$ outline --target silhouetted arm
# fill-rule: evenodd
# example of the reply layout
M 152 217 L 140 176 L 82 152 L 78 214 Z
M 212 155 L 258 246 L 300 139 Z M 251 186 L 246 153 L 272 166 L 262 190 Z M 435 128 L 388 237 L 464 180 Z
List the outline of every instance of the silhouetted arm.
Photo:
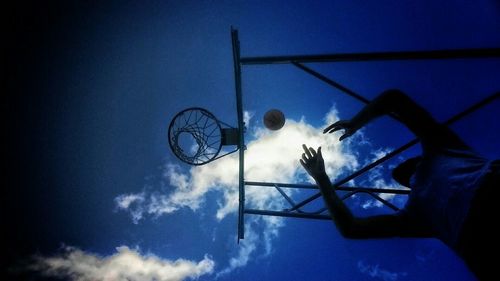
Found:
M 404 213 L 399 213 L 392 215 L 382 215 L 363 218 L 356 218 L 334 191 L 324 168 L 324 161 L 319 147 L 317 152 L 312 148 L 308 148 L 303 144 L 304 152 L 300 161 L 302 165 L 306 170 L 315 180 L 323 196 L 324 201 L 334 222 L 342 235 L 348 238 L 366 238 L 389 237 L 430 237 L 431 233 L 417 227 L 411 221 Z
M 445 126 L 440 124 L 424 109 L 405 94 L 398 90 L 387 90 L 380 95 L 368 104 L 357 114 L 351 120 L 341 120 L 327 127 L 323 133 L 331 133 L 344 128 L 344 134 L 339 138 L 342 140 L 351 135 L 371 121 L 383 115 L 390 114 L 401 122 L 426 144 L 438 146 L 443 146 L 464 148 L 466 146 L 460 138 L 453 132 Z

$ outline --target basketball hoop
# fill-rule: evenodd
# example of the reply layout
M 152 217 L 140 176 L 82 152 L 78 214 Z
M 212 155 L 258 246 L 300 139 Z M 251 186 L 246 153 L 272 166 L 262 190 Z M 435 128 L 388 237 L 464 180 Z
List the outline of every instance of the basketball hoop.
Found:
M 203 165 L 234 152 L 238 150 L 238 147 L 234 150 L 219 156 L 222 146 L 227 145 L 238 145 L 238 137 L 239 133 L 238 129 L 234 128 L 219 120 L 211 113 L 207 110 L 202 108 L 195 107 L 184 110 L 178 113 L 172 120 L 169 126 L 168 138 L 170 147 L 177 158 L 186 163 L 192 165 Z

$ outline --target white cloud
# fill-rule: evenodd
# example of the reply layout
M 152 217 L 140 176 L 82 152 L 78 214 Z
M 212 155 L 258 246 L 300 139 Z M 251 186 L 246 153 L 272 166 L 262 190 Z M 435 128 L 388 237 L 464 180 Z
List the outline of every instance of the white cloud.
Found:
M 360 272 L 369 275 L 369 276 L 374 278 L 379 279 L 386 281 L 395 281 L 399 279 L 401 277 L 407 276 L 407 272 L 392 272 L 388 270 L 380 268 L 379 264 L 372 265 L 366 264 L 362 261 L 359 261 L 357 265 Z
M 338 177 L 341 173 L 355 169 L 359 166 L 356 158 L 349 148 L 349 142 L 338 142 L 336 138 L 329 135 L 323 135 L 320 128 L 316 128 L 302 121 L 287 120 L 285 127 L 278 131 L 273 132 L 262 128 L 255 128 L 250 137 L 252 141 L 248 142 L 245 154 L 245 181 L 292 182 L 308 180 L 298 161 L 303 151 L 301 147 L 303 143 L 316 148 L 321 145 L 328 173 L 333 179 Z M 193 167 L 187 172 L 183 171 L 179 165 L 167 163 L 164 172 L 164 179 L 175 190 L 170 194 L 152 194 L 145 199 L 144 193 L 124 195 L 115 198 L 119 209 L 130 210 L 135 213 L 134 217 L 142 219 L 142 215 L 136 214 L 140 211 L 156 216 L 172 213 L 181 208 L 187 207 L 195 211 L 203 204 L 205 195 L 210 191 L 218 191 L 223 194 L 215 217 L 222 219 L 230 213 L 236 212 L 238 204 L 238 154 L 232 154 L 206 165 Z M 280 208 L 282 203 L 279 193 L 267 188 L 265 189 L 248 189 L 246 196 L 247 206 L 262 208 Z M 328 124 L 336 120 L 336 112 L 332 110 L 327 116 L 325 120 Z M 141 206 L 129 207 L 131 198 Z
M 254 112 L 246 111 L 244 111 L 243 118 L 243 120 L 247 127 L 249 127 L 250 121 L 252 119 L 255 114 Z
M 173 261 L 167 259 L 163 259 L 151 254 L 142 255 L 138 250 L 131 249 L 126 246 L 121 246 L 116 249 L 117 253 L 107 257 L 103 257 L 71 247 L 64 247 L 64 253 L 57 256 L 50 257 L 36 256 L 34 263 L 30 265 L 29 269 L 39 272 L 46 276 L 79 281 L 97 280 L 136 281 L 156 280 L 161 281 L 178 281 L 190 279 L 196 279 L 201 276 L 213 273 L 215 263 L 210 257 L 206 256 L 201 261 L 197 262 L 181 259 Z
M 303 152 L 302 143 L 315 148 L 322 146 L 327 172 L 333 181 L 343 174 L 355 170 L 360 166 L 357 159 L 357 154 L 353 147 L 368 144 L 365 138 L 354 136 L 342 142 L 338 142 L 339 133 L 323 135 L 321 130 L 326 126 L 338 120 L 338 112 L 333 108 L 324 118 L 324 124 L 319 127 L 315 127 L 307 123 L 303 117 L 300 121 L 287 119 L 284 127 L 278 131 L 270 131 L 262 127 L 250 127 L 247 134 L 247 149 L 245 153 L 245 181 L 282 182 L 298 182 L 311 181 L 301 166 L 298 160 Z M 221 194 L 215 217 L 219 220 L 224 219 L 227 215 L 236 213 L 238 208 L 238 154 L 231 154 L 207 165 L 191 167 L 188 171 L 182 169 L 178 164 L 166 163 L 162 180 L 174 190 L 169 193 L 156 193 L 145 196 L 144 192 L 138 194 L 138 198 L 145 198 L 135 200 L 138 204 L 132 207 L 121 207 L 122 210 L 129 210 L 133 218 L 141 219 L 145 213 L 156 217 L 166 214 L 171 214 L 182 208 L 188 208 L 197 212 L 203 204 L 207 193 L 215 191 Z M 279 228 L 283 226 L 283 221 L 276 217 L 265 217 L 247 216 L 249 222 L 260 225 L 264 230 L 256 233 L 246 226 L 246 238 L 242 241 L 238 251 L 226 267 L 218 274 L 224 274 L 247 264 L 250 256 L 261 248 L 266 256 L 272 252 L 272 240 L 279 235 Z M 246 187 L 246 208 L 278 210 L 285 208 L 286 203 L 278 192 L 272 188 Z M 118 196 L 117 201 L 118 206 L 125 206 L 132 194 L 127 197 Z M 248 125 L 252 114 L 245 113 Z
M 142 204 L 145 200 L 145 196 L 144 192 L 137 194 L 124 194 L 119 196 L 115 198 L 115 202 L 118 209 L 123 210 L 128 210 L 133 220 L 134 224 L 137 224 L 139 220 L 141 220 L 144 212 Z
M 144 193 L 140 193 L 140 194 L 121 195 L 115 199 L 117 203 L 117 206 L 122 209 L 126 209 L 129 208 L 132 203 L 136 202 L 136 201 L 140 203 L 144 201 Z
M 217 273 L 216 278 L 223 276 L 231 272 L 235 269 L 245 266 L 248 262 L 252 253 L 256 251 L 259 241 L 258 242 L 259 235 L 249 227 L 246 227 L 245 240 L 240 240 L 240 244 L 238 248 L 238 252 L 235 256 L 230 258 L 228 266 L 221 270 Z M 249 225 L 247 222 L 247 226 Z

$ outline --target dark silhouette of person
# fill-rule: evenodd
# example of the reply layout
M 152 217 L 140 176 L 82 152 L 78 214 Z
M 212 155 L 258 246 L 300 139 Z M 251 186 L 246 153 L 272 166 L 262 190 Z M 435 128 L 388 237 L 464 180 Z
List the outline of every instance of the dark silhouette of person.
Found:
M 350 136 L 369 122 L 382 115 L 390 114 L 405 125 L 420 139 L 422 147 L 422 155 L 405 161 L 393 170 L 392 175 L 397 182 L 411 189 L 407 202 L 403 209 L 393 214 L 367 217 L 355 217 L 331 187 L 331 182 L 325 171 L 324 163 L 320 147 L 316 150 L 303 145 L 304 152 L 300 162 L 305 169 L 315 180 L 334 222 L 342 235 L 347 238 L 419 237 L 434 237 L 439 239 L 456 252 L 465 262 L 473 273 L 481 280 L 498 279 L 495 266 L 497 258 L 498 240 L 500 236 L 497 225 L 499 212 L 497 207 L 499 180 L 500 160 L 491 161 L 478 155 L 450 129 L 434 120 L 430 114 L 401 91 L 397 90 L 389 90 L 384 92 L 366 106 L 350 120 L 341 120 L 327 127 L 322 133 L 331 133 L 343 129 L 340 141 Z

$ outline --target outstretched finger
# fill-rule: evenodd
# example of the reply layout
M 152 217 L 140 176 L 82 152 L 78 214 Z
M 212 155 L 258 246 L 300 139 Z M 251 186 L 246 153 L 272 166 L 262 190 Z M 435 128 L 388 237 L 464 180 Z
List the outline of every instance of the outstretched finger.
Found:
M 305 144 L 302 145 L 302 146 L 304 150 L 306 155 L 307 155 L 308 158 L 312 158 L 311 152 L 309 150 Z
M 328 132 L 331 133 L 332 133 L 339 130 L 344 129 L 344 128 L 339 126 L 335 128 L 333 128 L 333 129 Z
M 324 134 L 328 132 L 328 133 L 332 133 L 341 129 L 344 129 L 343 123 L 344 125 L 345 121 L 343 120 L 338 120 L 338 121 L 334 123 L 326 128 L 325 128 L 323 132 Z
M 302 156 L 302 160 L 307 163 L 309 160 L 303 152 Z
M 304 167 L 304 169 L 308 170 L 307 169 L 307 166 L 305 162 L 301 159 L 299 159 L 300 164 Z
M 323 130 L 323 134 L 325 134 L 329 131 L 335 127 L 335 124 L 333 124 L 327 127 Z
M 343 135 L 339 138 L 339 141 L 342 141 L 346 138 L 351 136 L 353 134 L 349 134 L 347 133 Z
M 338 128 L 340 124 L 339 122 L 342 120 L 340 120 L 330 125 L 323 130 L 323 132 L 324 134 L 328 132 L 333 129 L 333 130 L 337 130 L 341 128 Z
M 312 157 L 316 157 L 317 153 L 314 149 L 315 148 L 310 147 L 309 149 L 312 155 Z

